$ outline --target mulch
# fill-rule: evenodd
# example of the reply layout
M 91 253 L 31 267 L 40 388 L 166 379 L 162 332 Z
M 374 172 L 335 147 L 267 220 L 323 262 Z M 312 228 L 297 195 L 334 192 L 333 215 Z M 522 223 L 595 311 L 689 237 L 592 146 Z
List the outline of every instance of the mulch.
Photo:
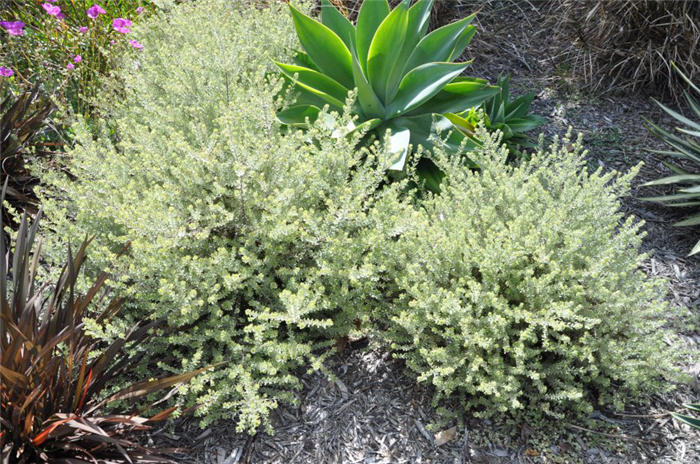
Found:
M 698 234 L 670 226 L 679 217 L 677 212 L 637 199 L 657 192 L 640 186 L 643 182 L 669 174 L 660 157 L 648 151 L 662 146 L 643 126 L 643 117 L 669 128 L 675 125 L 646 95 L 584 95 L 577 91 L 569 76 L 563 73 L 546 46 L 547 33 L 538 17 L 541 2 L 452 0 L 444 2 L 436 25 L 472 13 L 479 4 L 479 33 L 469 50 L 478 52 L 468 74 L 491 79 L 510 71 L 514 92 L 536 91 L 535 112 L 549 118 L 544 130 L 546 136 L 563 135 L 569 126 L 583 133 L 591 168 L 623 171 L 640 162 L 644 163 L 631 195 L 623 200 L 624 211 L 645 221 L 644 251 L 650 255 L 642 267 L 647 274 L 667 278 L 670 305 L 692 307 L 693 321 L 669 321 L 686 343 L 689 351 L 684 368 L 695 380 L 666 395 L 652 398 L 650 404 L 629 407 L 623 416 L 610 411 L 596 411 L 591 418 L 599 427 L 561 421 L 546 431 L 534 430 L 528 425 L 476 419 L 467 415 L 446 421 L 431 403 L 432 391 L 405 373 L 404 365 L 369 340 L 364 346 L 349 348 L 327 360 L 326 366 L 335 380 L 319 372 L 301 375 L 304 388 L 298 395 L 298 406 L 282 405 L 273 415 L 274 436 L 262 433 L 252 436 L 235 433 L 235 422 L 219 423 L 201 431 L 195 419 L 181 419 L 168 431 L 160 431 L 152 437 L 158 445 L 188 447 L 188 454 L 178 456 L 177 461 L 211 464 L 266 463 L 383 463 L 517 463 L 534 462 L 633 463 L 640 462 L 681 463 L 700 462 L 700 433 L 678 423 L 666 414 L 700 398 L 699 326 L 700 318 L 700 258 L 686 257 Z M 456 405 L 440 404 L 448 409 L 457 410 Z M 344 0 L 350 7 L 354 0 Z

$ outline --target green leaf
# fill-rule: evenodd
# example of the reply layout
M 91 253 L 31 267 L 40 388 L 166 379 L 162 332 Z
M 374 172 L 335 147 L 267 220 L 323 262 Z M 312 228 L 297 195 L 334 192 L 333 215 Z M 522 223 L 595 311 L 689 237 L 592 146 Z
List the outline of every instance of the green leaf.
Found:
M 700 124 L 697 123 L 689 119 L 677 112 L 669 108 L 662 104 L 658 101 L 652 98 L 652 99 L 660 108 L 673 117 L 679 121 L 687 125 L 696 130 L 700 130 Z
M 460 113 L 479 105 L 499 91 L 498 87 L 490 86 L 485 80 L 479 79 L 458 77 L 452 82 L 448 84 L 437 94 L 417 110 L 410 113 L 409 116 L 425 113 Z
M 318 96 L 336 108 L 342 110 L 349 90 L 326 75 L 308 68 L 275 62 L 282 72 L 298 86 Z
M 321 0 L 321 22 L 338 35 L 351 52 L 356 50 L 355 39 L 355 28 L 348 19 L 331 4 L 329 0 Z
M 682 221 L 677 222 L 673 224 L 673 226 L 678 227 L 683 227 L 700 225 L 700 214 L 696 214 Z
M 690 256 L 696 254 L 700 252 L 700 240 L 699 240 L 691 251 L 688 256 Z
M 293 105 L 277 113 L 277 118 L 284 124 L 296 126 L 305 126 L 309 123 L 313 123 L 318 117 L 320 110 L 318 107 L 311 105 Z
M 700 429 L 700 419 L 685 415 L 676 413 L 671 413 L 673 417 L 682 422 L 685 423 L 690 426 L 697 429 Z
M 467 27 L 461 35 L 456 42 L 453 50 L 448 60 L 456 60 L 460 58 L 464 51 L 475 35 L 476 31 L 476 27 L 472 26 Z M 467 18 L 472 18 L 476 15 L 472 15 Z
M 370 45 L 367 57 L 367 73 L 368 79 L 379 99 L 387 105 L 387 96 L 390 90 L 390 78 L 395 67 L 399 65 L 396 47 L 405 40 L 408 23 L 408 7 L 406 2 L 402 2 L 386 17 L 379 26 Z
M 642 186 L 665 185 L 679 183 L 685 183 L 700 182 L 700 175 L 696 174 L 686 174 L 682 175 L 669 176 L 642 184 Z
M 473 134 L 475 130 L 474 125 L 464 118 L 454 113 L 445 113 L 444 116 L 454 125 L 463 132 L 469 134 Z
M 426 63 L 433 62 L 442 62 L 449 61 L 457 41 L 467 28 L 473 19 L 473 15 L 469 17 L 442 27 L 432 32 L 423 38 L 414 49 L 409 57 L 404 69 L 411 70 Z
M 539 116 L 531 115 L 525 118 L 516 118 L 510 119 L 506 118 L 506 124 L 509 128 L 515 132 L 526 132 L 534 129 L 544 124 L 546 121 L 545 119 Z
M 379 100 L 364 74 L 360 66 L 358 58 L 353 54 L 353 75 L 355 86 L 358 90 L 358 102 L 365 117 L 371 117 L 385 118 L 385 109 L 381 101 Z
M 420 66 L 410 71 L 402 80 L 395 98 L 390 104 L 388 112 L 388 117 L 392 117 L 406 113 L 416 108 L 424 103 L 434 96 L 463 71 L 469 65 L 460 63 L 429 63 Z
M 416 170 L 417 177 L 422 181 L 424 187 L 434 193 L 440 193 L 440 186 L 445 175 L 432 160 L 425 158 L 421 158 L 418 163 Z
M 400 83 L 407 71 L 411 69 L 406 67 L 406 63 L 427 29 L 433 4 L 433 0 L 419 0 L 409 9 L 408 16 L 408 23 L 405 38 L 402 43 L 398 44 L 397 66 L 394 67 L 388 82 L 387 101 L 392 101 Z M 445 61 L 443 60 L 432 60 L 435 61 Z
M 700 403 L 691 403 L 689 404 L 685 404 L 683 405 L 684 407 L 697 412 L 700 412 Z
M 390 9 L 387 0 L 376 0 L 374 1 L 364 1 L 358 14 L 356 33 L 357 57 L 363 70 L 367 75 L 367 60 L 369 49 L 377 29 L 384 19 L 389 15 Z
M 299 40 L 309 56 L 322 72 L 326 74 L 347 88 L 353 88 L 351 55 L 349 50 L 338 35 L 326 26 L 296 10 L 290 3 L 289 6 Z
M 646 201 L 659 202 L 665 203 L 663 202 L 669 202 L 679 200 L 694 199 L 699 196 L 696 194 L 674 194 L 670 195 L 651 197 L 643 197 L 639 199 Z M 668 206 L 673 206 L 672 204 Z
M 349 135 L 356 133 L 356 132 L 365 131 L 369 132 L 376 128 L 381 124 L 382 124 L 383 120 L 379 118 L 375 118 L 363 122 L 350 131 L 348 134 Z

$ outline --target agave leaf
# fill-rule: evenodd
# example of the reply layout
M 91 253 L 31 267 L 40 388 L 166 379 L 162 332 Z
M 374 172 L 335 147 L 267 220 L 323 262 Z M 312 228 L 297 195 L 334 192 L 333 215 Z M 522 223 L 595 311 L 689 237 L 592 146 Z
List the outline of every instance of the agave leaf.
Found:
M 669 176 L 642 184 L 642 186 L 665 185 L 669 184 L 682 183 L 692 183 L 693 181 L 700 182 L 700 174 L 683 174 L 681 175 Z
M 445 175 L 433 161 L 427 158 L 421 158 L 416 168 L 416 173 L 419 179 L 423 184 L 425 188 L 434 193 L 440 193 L 440 186 Z
M 384 106 L 375 93 L 361 68 L 358 58 L 353 54 L 353 74 L 355 86 L 358 90 L 358 102 L 364 116 L 371 118 L 385 118 L 386 115 Z
M 356 50 L 355 39 L 355 28 L 347 18 L 339 11 L 336 8 L 329 0 L 321 0 L 321 22 L 339 36 L 351 52 L 351 53 Z
M 318 107 L 311 105 L 293 105 L 277 113 L 277 118 L 284 124 L 295 126 L 305 126 L 309 123 L 313 123 L 317 118 L 320 111 Z
M 296 51 L 293 58 L 294 62 L 299 66 L 319 71 L 316 65 L 311 58 L 307 54 L 302 51 Z
M 390 13 L 390 8 L 387 0 L 376 0 L 374 1 L 364 1 L 358 14 L 356 29 L 356 35 L 357 55 L 362 69 L 367 75 L 367 59 L 370 46 L 378 27 L 382 22 Z
M 528 116 L 530 108 L 534 99 L 535 95 L 534 93 L 530 93 L 521 96 L 506 105 L 506 112 L 505 119 L 507 120 L 517 118 L 524 118 Z
M 454 47 L 449 57 L 450 61 L 459 59 L 462 54 L 475 35 L 476 31 L 476 27 L 472 26 L 468 26 L 463 32 L 455 43 Z
M 367 73 L 368 79 L 379 99 L 386 104 L 391 84 L 390 79 L 395 67 L 399 66 L 398 55 L 395 49 L 397 45 L 403 43 L 406 37 L 408 24 L 408 4 L 404 1 L 391 11 L 378 27 L 370 45 L 367 57 Z
M 700 419 L 690 416 L 682 414 L 676 413 L 671 413 L 672 416 L 678 420 L 696 429 L 700 429 Z
M 426 63 L 438 61 L 449 61 L 452 56 L 455 46 L 460 37 L 468 27 L 474 16 L 473 15 L 459 21 L 446 25 L 430 33 L 421 40 L 412 52 L 405 67 L 406 70 L 410 70 Z
M 430 15 L 432 8 L 433 0 L 418 0 L 409 10 L 407 28 L 404 40 L 398 46 L 397 66 L 394 67 L 388 81 L 387 101 L 392 101 L 396 92 L 406 72 L 412 69 L 405 67 L 408 59 L 425 33 L 429 24 Z M 444 61 L 439 58 L 432 61 Z
M 338 35 L 326 26 L 296 10 L 290 3 L 289 6 L 299 40 L 309 56 L 321 71 L 347 88 L 353 88 L 351 56 L 349 49 Z
M 465 69 L 469 64 L 455 63 L 429 63 L 420 66 L 412 70 L 405 76 L 401 82 L 396 96 L 389 106 L 388 116 L 392 117 L 406 113 L 420 106 L 434 96 Z
M 347 96 L 348 90 L 336 81 L 322 73 L 303 67 L 275 62 L 285 75 L 293 81 L 298 86 L 316 95 L 334 107 L 341 110 L 344 105 L 344 101 Z
M 358 125 L 347 134 L 351 135 L 357 132 L 365 131 L 369 132 L 378 127 L 383 121 L 379 118 L 376 118 L 365 121 Z
M 404 128 L 400 128 L 393 124 L 389 124 L 388 128 L 392 130 L 386 141 L 386 150 L 390 157 L 391 164 L 388 168 L 389 171 L 403 171 L 409 151 L 411 134 L 409 129 Z
M 507 122 L 507 126 L 512 130 L 516 132 L 526 132 L 534 129 L 540 126 L 546 122 L 544 118 L 534 115 L 530 115 L 529 117 L 523 118 L 516 118 L 508 120 L 506 117 Z

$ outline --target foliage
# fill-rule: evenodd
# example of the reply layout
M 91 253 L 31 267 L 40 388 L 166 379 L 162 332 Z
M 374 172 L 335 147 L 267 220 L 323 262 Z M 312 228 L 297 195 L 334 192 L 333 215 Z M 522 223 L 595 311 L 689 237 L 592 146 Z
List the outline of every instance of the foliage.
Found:
M 35 156 L 43 154 L 31 149 L 33 140 L 45 129 L 44 123 L 53 109 L 52 103 L 41 96 L 39 85 L 17 97 L 10 93 L 0 104 L 0 171 L 5 179 L 9 182 L 7 189 L 8 199 L 14 207 L 32 208 L 35 199 L 32 189 L 36 182 L 35 178 L 30 175 L 25 165 L 27 156 L 33 151 Z M 3 220 L 7 223 L 9 218 L 3 216 Z
M 682 135 L 676 135 L 647 120 L 647 127 L 652 133 L 673 149 L 672 151 L 657 151 L 657 153 L 687 162 L 687 167 L 669 163 L 663 163 L 675 174 L 644 184 L 645 186 L 662 185 L 674 185 L 679 186 L 677 193 L 667 195 L 645 198 L 646 200 L 658 202 L 671 207 L 690 208 L 693 213 L 687 218 L 674 224 L 674 226 L 700 226 L 700 103 L 686 91 L 685 96 L 697 122 L 677 112 L 654 100 L 664 111 L 685 126 L 675 129 Z M 682 73 L 678 71 L 681 76 L 699 96 L 700 89 L 695 85 Z M 692 255 L 700 252 L 700 239 L 688 254 Z
M 560 56 L 569 63 L 575 75 L 593 90 L 639 90 L 660 91 L 677 97 L 681 96 L 682 83 L 671 70 L 670 62 L 674 62 L 684 69 L 691 80 L 696 80 L 700 74 L 700 2 L 691 1 L 623 0 L 611 1 L 550 0 L 546 20 L 555 30 L 553 44 L 561 44 Z
M 281 400 L 293 400 L 299 366 L 318 366 L 320 359 L 315 350 L 348 333 L 368 310 L 383 302 L 376 283 L 383 280 L 373 249 L 379 253 L 396 233 L 391 225 L 406 218 L 395 198 L 403 183 L 397 182 L 374 194 L 384 178 L 385 152 L 353 149 L 360 136 L 336 139 L 321 125 L 281 135 L 275 99 L 283 83 L 265 81 L 273 69 L 272 61 L 291 57 L 294 43 L 294 27 L 278 2 L 257 11 L 227 0 L 202 0 L 179 6 L 170 16 L 154 18 L 144 31 L 143 42 L 149 52 L 140 56 L 138 68 L 126 62 L 120 75 L 127 98 L 111 107 L 114 138 L 107 132 L 92 134 L 83 124 L 76 127 L 77 146 L 68 154 L 66 169 L 72 178 L 52 169 L 41 178 L 49 188 L 42 199 L 50 225 L 58 237 L 99 234 L 93 245 L 93 257 L 98 266 L 113 261 L 113 255 L 128 241 L 132 242 L 129 252 L 119 260 L 119 285 L 130 302 L 122 316 L 127 320 L 164 319 L 175 331 L 148 344 L 149 353 L 162 359 L 161 368 L 182 371 L 221 361 L 231 361 L 225 367 L 199 376 L 184 390 L 191 401 L 200 400 L 204 424 L 219 418 L 238 418 L 238 430 L 254 431 Z M 59 242 L 48 245 L 55 255 L 63 248 Z M 339 122 L 350 123 L 347 114 Z
M 498 78 L 496 85 L 498 93 L 487 100 L 477 107 L 457 114 L 447 115 L 456 127 L 473 137 L 477 126 L 482 122 L 486 129 L 492 132 L 497 130 L 502 132 L 502 142 L 507 145 L 512 154 L 523 148 L 534 148 L 531 138 L 525 133 L 535 129 L 545 123 L 545 119 L 540 116 L 530 114 L 530 109 L 535 93 L 530 93 L 511 100 L 509 90 L 510 76 Z
M 84 241 L 74 256 L 68 248 L 68 257 L 54 286 L 39 285 L 36 280 L 40 257 L 40 241 L 36 238 L 40 214 L 30 227 L 25 213 L 21 221 L 11 259 L 5 248 L 5 240 L 0 240 L 0 323 L 1 420 L 0 445 L 2 462 L 23 463 L 76 462 L 94 462 L 98 459 L 116 463 L 137 462 L 173 462 L 158 454 L 157 450 L 142 447 L 128 439 L 127 433 L 148 428 L 150 424 L 166 419 L 175 409 L 168 409 L 148 417 L 139 416 L 145 411 L 128 414 L 104 413 L 109 406 L 120 400 L 137 398 L 188 380 L 198 372 L 139 382 L 111 394 L 109 389 L 131 372 L 144 356 L 124 354 L 123 347 L 143 344 L 157 323 L 135 325 L 124 339 L 119 339 L 104 347 L 85 333 L 85 320 L 98 304 L 98 295 L 104 286 L 107 275 L 101 275 L 84 295 L 76 292 L 76 281 L 85 260 L 88 241 Z M 119 311 L 121 302 L 115 298 L 94 316 L 97 323 L 106 322 Z
M 12 77 L 7 77 L 16 88 L 26 88 L 41 83 L 58 101 L 71 107 L 73 111 L 83 114 L 91 112 L 91 100 L 96 97 L 100 89 L 97 81 L 114 70 L 117 57 L 128 49 L 140 46 L 129 33 L 130 27 L 118 28 L 114 20 L 119 19 L 136 22 L 155 8 L 150 2 L 138 0 L 112 0 L 108 1 L 80 0 L 49 2 L 18 0 L 8 0 L 0 15 L 4 25 L 0 30 L 3 39 L 0 43 L 0 64 L 13 71 Z M 20 22 L 22 27 L 8 27 L 8 23 L 18 26 Z M 102 9 L 91 9 L 95 3 Z
M 347 130 L 367 129 L 381 138 L 388 130 L 392 131 L 386 143 L 394 158 L 389 171 L 404 172 L 410 153 L 410 145 L 432 148 L 435 144 L 430 132 L 434 123 L 440 131 L 452 131 L 441 145 L 456 154 L 479 143 L 454 128 L 444 115 L 477 105 L 497 91 L 483 80 L 459 76 L 470 63 L 451 63 L 459 57 L 475 34 L 475 27 L 471 25 L 474 14 L 427 34 L 433 0 L 419 0 L 412 7 L 409 0 L 404 0 L 391 11 L 387 0 L 365 1 L 361 6 L 355 27 L 327 0 L 321 0 L 321 22 L 301 13 L 290 4 L 290 9 L 299 39 L 305 51 L 297 53 L 295 65 L 277 63 L 283 74 L 300 94 L 295 104 L 279 113 L 280 121 L 293 126 L 305 126 L 308 120 L 315 121 L 324 105 L 341 112 L 349 92 L 354 88 L 358 89 L 356 104 L 352 112 L 358 116 L 359 126 L 352 125 Z M 437 191 L 443 175 L 426 156 L 418 162 L 418 174 L 430 190 Z
M 665 344 L 675 338 L 664 326 L 664 281 L 647 279 L 639 267 L 645 255 L 639 255 L 641 224 L 620 211 L 619 196 L 626 193 L 635 170 L 627 175 L 587 173 L 579 142 L 571 154 L 569 138 L 531 155 L 533 160 L 512 168 L 503 163 L 509 151 L 483 129 L 478 134 L 485 144 L 472 155 L 482 168 L 479 172 L 456 168 L 443 154 L 439 165 L 453 173 L 444 180 L 441 194 L 424 201 L 409 230 L 404 231 L 393 253 L 398 299 L 389 313 L 379 315 L 379 320 L 389 321 L 385 336 L 410 369 L 435 387 L 438 398 L 456 394 L 465 406 L 484 416 L 497 414 L 532 415 L 590 412 L 596 404 L 611 402 L 619 406 L 645 392 L 669 387 L 661 377 L 673 373 L 674 351 Z
M 695 429 L 700 429 L 700 419 L 695 417 L 684 414 L 676 413 L 671 413 L 673 417 L 681 422 L 686 424 Z M 696 412 L 700 412 L 700 404 L 685 404 L 684 406 L 692 411 Z

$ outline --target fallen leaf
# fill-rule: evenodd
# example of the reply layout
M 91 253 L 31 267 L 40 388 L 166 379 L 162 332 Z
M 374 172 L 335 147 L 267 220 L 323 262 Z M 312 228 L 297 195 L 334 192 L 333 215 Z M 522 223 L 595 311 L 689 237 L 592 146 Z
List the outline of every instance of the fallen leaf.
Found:
M 441 431 L 435 434 L 434 440 L 435 446 L 440 446 L 446 443 L 455 439 L 456 435 L 457 427 L 451 427 L 451 428 Z
M 539 452 L 532 449 L 526 449 L 524 454 L 527 456 L 534 457 L 536 457 L 540 455 L 540 453 Z

